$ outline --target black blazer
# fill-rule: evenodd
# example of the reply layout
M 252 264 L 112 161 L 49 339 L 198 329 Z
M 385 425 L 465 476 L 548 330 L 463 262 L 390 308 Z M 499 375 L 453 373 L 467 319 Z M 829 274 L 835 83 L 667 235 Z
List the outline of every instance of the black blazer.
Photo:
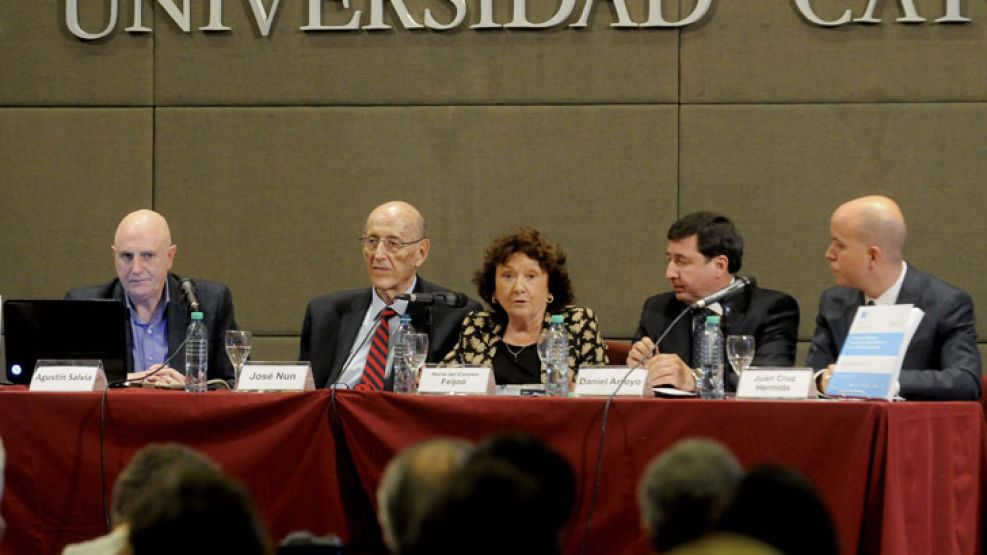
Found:
M 327 387 L 337 381 L 352 348 L 372 298 L 370 287 L 338 292 L 313 298 L 307 305 L 300 341 L 299 360 L 311 362 L 315 386 L 321 388 Z M 409 303 L 408 313 L 412 316 L 412 324 L 420 333 L 429 333 L 429 362 L 439 362 L 454 345 L 459 333 L 459 327 L 468 312 L 482 308 L 476 301 L 469 299 L 465 307 L 459 308 L 437 305 L 432 307 L 431 330 L 429 326 L 428 308 L 421 304 Z M 418 277 L 414 292 L 419 293 L 445 292 L 450 291 Z M 393 373 L 389 373 L 385 388 L 391 390 Z
M 234 370 L 225 352 L 225 331 L 237 329 L 231 292 L 225 284 L 204 280 L 192 279 L 209 336 L 208 379 L 222 379 L 231 382 L 234 378 Z M 166 313 L 169 356 L 175 352 L 184 340 L 190 320 L 191 309 L 180 287 L 181 276 L 169 273 L 167 279 L 170 300 Z M 114 299 L 126 303 L 124 288 L 117 278 L 108 283 L 71 289 L 66 294 L 65 299 Z M 128 370 L 132 372 L 134 367 L 132 351 L 132 329 L 128 322 L 127 331 Z M 175 369 L 183 372 L 185 368 L 185 354 L 183 348 L 168 365 Z
M 724 337 L 731 335 L 754 335 L 756 343 L 756 353 L 752 366 L 792 366 L 795 362 L 798 327 L 800 314 L 797 300 L 783 292 L 751 286 L 742 294 L 721 303 L 724 308 L 721 326 Z M 656 339 L 687 306 L 677 300 L 671 291 L 650 297 L 644 304 L 638 329 L 635 335 L 635 342 L 645 336 Z M 696 367 L 692 360 L 692 335 L 690 315 L 686 315 L 671 330 L 658 346 L 659 352 L 677 354 L 689 367 Z M 725 386 L 728 391 L 736 390 L 737 377 L 725 361 Z
M 908 347 L 899 379 L 901 396 L 907 399 L 946 400 L 978 400 L 981 392 L 981 362 L 976 343 L 977 338 L 972 299 L 967 293 L 928 274 L 921 272 L 909 264 L 903 283 L 896 302 L 900 304 L 912 304 L 926 312 Z M 814 333 L 807 361 L 809 366 L 820 370 L 835 362 L 842 348 L 858 307 L 864 304 L 864 294 L 859 290 L 843 287 L 832 287 L 822 294 Z

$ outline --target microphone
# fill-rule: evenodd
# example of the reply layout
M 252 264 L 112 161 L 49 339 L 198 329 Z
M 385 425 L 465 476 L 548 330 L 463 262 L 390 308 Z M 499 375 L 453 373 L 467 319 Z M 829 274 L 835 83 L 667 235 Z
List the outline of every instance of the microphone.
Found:
M 461 308 L 467 305 L 467 298 L 463 293 L 449 292 L 439 292 L 435 293 L 423 293 L 419 294 L 415 293 L 406 294 L 402 294 L 395 297 L 396 300 L 405 300 L 411 303 L 430 305 L 438 304 L 455 308 Z
M 756 279 L 752 277 L 748 277 L 737 275 L 732 283 L 713 293 L 695 302 L 689 306 L 689 310 L 696 310 L 705 308 L 711 304 L 724 300 L 739 293 L 748 287 L 756 285 Z
M 186 297 L 190 306 L 192 312 L 196 312 L 199 311 L 199 304 L 196 293 L 194 283 L 188 278 L 181 278 L 180 286 Z

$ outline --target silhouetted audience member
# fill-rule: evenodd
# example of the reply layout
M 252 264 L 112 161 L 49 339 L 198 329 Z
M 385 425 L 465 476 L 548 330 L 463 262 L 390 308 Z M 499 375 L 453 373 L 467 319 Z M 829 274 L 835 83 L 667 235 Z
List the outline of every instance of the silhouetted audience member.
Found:
M 514 435 L 491 439 L 480 444 L 423 516 L 418 540 L 408 553 L 423 554 L 469 553 L 477 555 L 553 555 L 561 552 L 562 526 L 568 521 L 575 489 L 573 473 L 566 461 L 538 440 L 527 436 Z
M 667 555 L 782 555 L 780 552 L 764 543 L 749 537 L 737 534 L 727 533 L 713 533 L 674 549 Z
M 645 530 L 656 552 L 662 553 L 703 536 L 709 531 L 718 512 L 733 492 L 743 473 L 742 468 L 732 453 L 719 443 L 709 439 L 697 438 L 680 441 L 673 445 L 654 460 L 646 470 L 639 487 L 639 505 Z
M 441 491 L 452 474 L 463 465 L 473 448 L 472 444 L 467 441 L 447 438 L 439 438 L 422 442 L 407 448 L 388 463 L 377 491 L 378 515 L 385 544 L 391 553 L 397 555 L 405 553 L 416 540 L 422 515 L 428 506 Z
M 113 528 L 109 534 L 81 543 L 66 546 L 61 555 L 116 555 L 126 546 L 129 529 L 128 523 L 135 501 L 143 491 L 177 468 L 191 468 L 200 467 L 212 469 L 216 467 L 209 458 L 190 448 L 177 444 L 151 444 L 138 451 L 117 478 L 114 486 L 110 511 L 111 524 Z
M 163 479 L 143 491 L 134 504 L 131 520 L 129 540 L 133 555 L 153 555 L 162 554 L 201 555 L 223 553 L 235 553 L 239 555 L 266 555 L 272 553 L 267 537 L 250 499 L 240 485 L 217 469 L 196 467 L 171 469 Z
M 793 469 L 775 465 L 762 465 L 748 472 L 739 485 L 734 496 L 723 512 L 716 527 L 720 530 L 739 533 L 762 541 L 789 555 L 837 555 L 839 550 L 835 529 L 829 513 L 814 487 L 808 479 Z
M 473 458 L 487 458 L 507 462 L 523 473 L 532 477 L 538 485 L 541 492 L 540 499 L 543 505 L 544 518 L 552 519 L 545 522 L 561 531 L 567 523 L 573 508 L 575 496 L 575 477 L 570 464 L 565 459 L 539 439 L 527 434 L 507 434 L 487 439 L 479 444 Z

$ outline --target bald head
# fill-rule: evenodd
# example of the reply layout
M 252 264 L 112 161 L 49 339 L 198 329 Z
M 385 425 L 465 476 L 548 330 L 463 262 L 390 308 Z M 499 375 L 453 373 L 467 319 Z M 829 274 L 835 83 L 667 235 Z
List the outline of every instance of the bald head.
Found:
M 120 243 L 123 238 L 137 234 L 155 242 L 166 246 L 171 245 L 172 241 L 169 227 L 165 218 L 155 211 L 147 209 L 140 209 L 127 214 L 118 225 L 114 238 L 114 245 Z
M 406 202 L 402 201 L 390 201 L 380 205 L 373 210 L 368 217 L 365 230 L 370 227 L 372 221 L 376 221 L 387 220 L 401 223 L 403 227 L 414 234 L 416 239 L 425 237 L 427 233 L 427 224 L 425 219 L 416 207 Z
M 124 217 L 117 228 L 112 249 L 118 279 L 143 320 L 148 321 L 162 298 L 168 274 L 172 266 L 177 247 L 172 242 L 170 231 L 167 222 L 163 216 L 151 210 L 136 210 Z
M 898 205 L 891 198 L 875 195 L 871 195 L 849 201 L 840 206 L 833 214 L 833 221 L 839 220 L 853 230 L 858 239 L 868 245 L 875 245 L 883 251 L 888 263 L 898 265 L 902 261 L 907 232 L 904 217 Z

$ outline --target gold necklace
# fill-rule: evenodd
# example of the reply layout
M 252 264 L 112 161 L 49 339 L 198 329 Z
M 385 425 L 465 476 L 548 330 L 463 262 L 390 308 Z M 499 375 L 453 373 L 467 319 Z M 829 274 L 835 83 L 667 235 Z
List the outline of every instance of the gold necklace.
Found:
M 530 345 L 521 346 L 516 352 L 512 349 L 510 345 L 503 341 L 503 345 L 512 356 L 515 362 L 518 362 L 518 358 L 521 353 Z

